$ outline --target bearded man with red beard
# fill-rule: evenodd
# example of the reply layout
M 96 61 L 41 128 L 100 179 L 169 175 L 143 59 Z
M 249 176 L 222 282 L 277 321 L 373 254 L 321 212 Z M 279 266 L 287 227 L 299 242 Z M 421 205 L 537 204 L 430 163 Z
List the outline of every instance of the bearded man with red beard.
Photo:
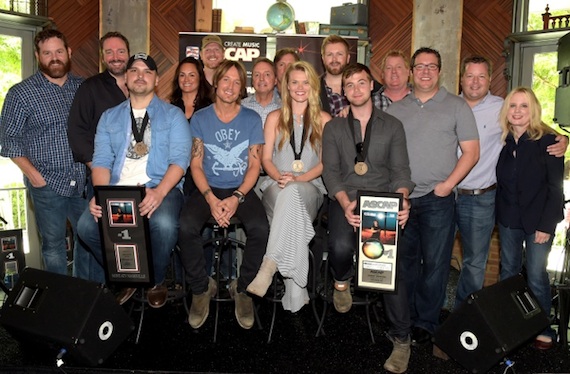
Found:
M 87 201 L 83 198 L 86 175 L 85 165 L 74 161 L 67 137 L 67 121 L 69 110 L 82 78 L 70 74 L 71 62 L 71 50 L 64 35 L 59 30 L 47 29 L 38 33 L 35 38 L 35 55 L 38 62 L 39 71 L 11 88 L 6 95 L 0 118 L 0 155 L 11 158 L 24 174 L 24 182 L 30 193 L 33 202 L 35 217 L 42 240 L 42 254 L 45 270 L 67 275 L 66 236 L 67 219 L 76 233 L 76 222 L 87 207 Z M 78 240 L 74 240 L 75 245 L 74 252 L 85 251 Z

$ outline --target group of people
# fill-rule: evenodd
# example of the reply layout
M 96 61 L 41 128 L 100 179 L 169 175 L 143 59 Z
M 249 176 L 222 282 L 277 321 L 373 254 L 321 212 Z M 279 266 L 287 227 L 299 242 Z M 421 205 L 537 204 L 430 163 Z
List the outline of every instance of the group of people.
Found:
M 438 84 L 442 65 L 439 51 L 423 46 L 409 58 L 400 51 L 390 51 L 381 62 L 381 84 L 374 79 L 367 65 L 350 63 L 349 44 L 341 37 L 332 34 L 323 40 L 321 53 L 325 72 L 320 78 L 311 64 L 301 60 L 295 50 L 278 50 L 274 59 L 260 58 L 253 64 L 252 79 L 255 94 L 245 98 L 246 72 L 241 63 L 225 59 L 221 38 L 212 34 L 202 38 L 201 61 L 188 56 L 177 65 L 169 104 L 154 93 L 159 79 L 157 63 L 147 53 L 130 54 L 128 40 L 118 32 L 107 33 L 100 40 L 101 61 L 106 70 L 84 81 L 70 73 L 71 51 L 63 34 L 55 29 L 38 32 L 34 45 L 40 71 L 8 90 L 0 121 L 0 154 L 13 160 L 21 168 L 34 205 L 36 220 L 42 239 L 42 254 L 46 270 L 66 274 L 65 229 L 68 219 L 76 233 L 73 276 L 105 283 L 105 276 L 97 220 L 102 218 L 102 210 L 93 197 L 93 185 L 144 185 L 147 191 L 137 210 L 149 219 L 155 286 L 146 291 L 150 307 L 162 307 L 166 301 L 165 275 L 173 248 L 179 244 L 181 261 L 193 297 L 188 320 L 193 329 L 202 326 L 208 317 L 210 300 L 218 286 L 209 274 L 201 230 L 211 218 L 221 227 L 229 227 L 235 215 L 243 225 L 247 239 L 238 278 L 229 283 L 238 324 L 247 330 L 254 325 L 253 295 L 264 297 L 277 271 L 284 277 L 283 308 L 296 313 L 310 300 L 306 289 L 309 266 L 309 244 L 314 236 L 313 221 L 328 198 L 329 259 L 334 280 L 333 303 L 337 312 L 347 313 L 352 307 L 351 279 L 354 275 L 353 259 L 360 216 L 355 213 L 357 190 L 400 193 L 403 203 L 397 219 L 401 229 L 396 292 L 385 293 L 383 305 L 389 323 L 388 334 L 394 348 L 383 367 L 392 373 L 406 372 L 412 344 L 427 344 L 440 323 L 439 318 L 444 301 L 455 232 L 461 235 L 463 263 L 457 291 L 456 306 L 482 287 L 492 231 L 497 221 L 501 242 L 501 280 L 517 274 L 525 263 L 529 285 L 547 314 L 551 305 L 546 262 L 557 222 L 563 218 L 563 156 L 569 141 L 543 124 L 540 104 L 531 89 L 519 87 L 504 99 L 490 94 L 492 64 L 483 56 L 470 56 L 461 63 L 461 96 L 454 95 Z M 555 337 L 550 327 L 536 337 L 536 348 L 549 349 Z M 116 298 L 122 305 L 136 290 L 125 287 Z M 433 355 L 446 356 L 435 345 Z

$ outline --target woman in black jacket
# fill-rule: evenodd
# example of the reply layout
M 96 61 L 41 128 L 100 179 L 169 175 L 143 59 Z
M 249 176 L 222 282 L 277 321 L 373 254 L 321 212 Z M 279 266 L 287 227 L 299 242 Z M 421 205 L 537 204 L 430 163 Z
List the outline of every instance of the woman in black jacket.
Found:
M 523 86 L 513 90 L 506 98 L 500 113 L 500 121 L 502 129 L 502 138 L 505 143 L 497 165 L 497 187 L 496 205 L 501 247 L 501 280 L 505 279 L 522 272 L 524 254 L 528 285 L 535 295 L 542 309 L 550 316 L 551 304 L 550 284 L 546 266 L 557 223 L 563 218 L 563 159 L 548 154 L 546 148 L 555 142 L 556 133 L 541 120 L 541 106 L 532 90 Z M 552 329 L 548 328 L 535 339 L 535 348 L 548 349 L 552 347 L 555 334 Z

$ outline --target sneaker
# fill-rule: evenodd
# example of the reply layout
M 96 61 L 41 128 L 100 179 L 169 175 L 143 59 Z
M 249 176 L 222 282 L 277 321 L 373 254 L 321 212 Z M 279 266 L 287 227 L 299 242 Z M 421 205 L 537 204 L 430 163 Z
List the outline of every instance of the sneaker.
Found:
M 351 309 L 352 305 L 352 296 L 350 292 L 350 283 L 347 281 L 335 281 L 333 293 L 333 303 L 336 310 L 340 313 L 346 313 Z
M 247 295 L 246 293 L 237 291 L 237 279 L 235 279 L 230 283 L 230 287 L 229 289 L 230 295 L 235 302 L 235 315 L 238 323 L 242 328 L 247 329 L 252 329 L 254 322 L 254 318 L 253 303 L 252 298 Z
M 391 354 L 383 365 L 384 369 L 392 373 L 403 373 L 407 370 L 410 356 L 411 352 L 411 342 L 409 338 L 405 340 L 394 338 L 390 340 L 392 340 L 393 344 L 393 349 Z
M 217 285 L 215 281 L 210 277 L 208 277 L 209 280 L 208 285 L 208 289 L 203 293 L 198 295 L 194 294 L 192 296 L 192 301 L 188 319 L 188 321 L 192 328 L 197 329 L 203 325 L 207 318 L 209 314 L 210 299 L 216 294 L 217 290 Z

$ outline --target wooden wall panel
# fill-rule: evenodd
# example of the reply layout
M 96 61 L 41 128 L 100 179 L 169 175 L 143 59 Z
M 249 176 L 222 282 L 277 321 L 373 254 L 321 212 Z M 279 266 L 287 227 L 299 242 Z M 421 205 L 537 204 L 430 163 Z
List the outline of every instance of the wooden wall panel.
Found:
M 63 0 L 50 0 L 48 4 L 48 14 L 53 20 L 57 28 L 65 35 L 72 50 L 72 72 L 83 77 L 88 77 L 99 72 L 99 1 Z
M 150 6 L 150 54 L 157 62 L 160 75 L 159 86 L 156 93 L 165 100 L 170 94 L 170 85 L 178 60 L 178 31 L 194 31 L 194 0 L 152 0 Z M 84 77 L 88 77 L 99 72 L 99 53 L 98 49 L 99 31 L 99 1 L 61 0 L 50 0 L 48 13 L 56 25 L 66 36 L 72 51 L 73 72 Z
M 157 91 L 159 96 L 166 100 L 171 92 L 171 83 L 179 60 L 178 53 L 179 55 L 178 33 L 182 31 L 194 31 L 194 0 L 152 0 L 150 12 L 150 54 L 156 61 L 158 65 L 160 75 L 159 86 Z
M 493 65 L 493 71 L 491 85 L 491 92 L 498 96 L 505 97 L 507 92 L 508 83 L 503 74 L 506 65 L 504 56 L 502 55 L 503 49 L 503 43 L 505 39 L 511 32 L 512 18 L 513 0 L 495 0 L 491 1 L 469 0 L 464 0 L 463 27 L 461 58 L 473 54 L 482 54 L 492 61 Z
M 511 33 L 513 0 L 490 0 L 486 1 L 474 0 L 464 0 L 464 6 L 461 57 L 476 53 L 485 55 L 493 61 L 494 68 L 491 89 L 494 94 L 505 97 L 507 88 L 507 82 L 503 75 L 505 60 L 502 55 L 504 38 Z M 391 49 L 399 49 L 411 55 L 413 11 L 413 0 L 402 0 L 397 2 L 385 0 L 369 1 L 369 35 L 371 42 L 371 49 L 370 68 L 375 78 L 380 79 L 380 63 L 385 53 Z
M 380 0 L 369 1 L 369 37 L 371 41 L 371 47 L 370 68 L 373 75 L 376 79 L 380 80 L 380 64 L 383 57 L 390 49 L 399 49 L 410 55 L 411 53 L 412 23 L 413 19 L 413 0 L 402 0 L 398 1 Z

